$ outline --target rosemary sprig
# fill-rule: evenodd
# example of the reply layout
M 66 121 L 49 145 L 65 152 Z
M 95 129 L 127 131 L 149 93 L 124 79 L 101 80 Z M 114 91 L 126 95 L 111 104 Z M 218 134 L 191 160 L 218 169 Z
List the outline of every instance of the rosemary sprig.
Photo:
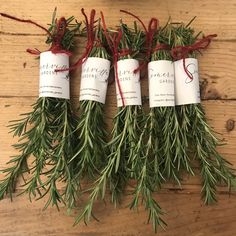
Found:
M 79 140 L 75 147 L 75 153 L 71 160 L 73 165 L 75 175 L 74 177 L 76 182 L 80 183 L 82 178 L 85 176 L 93 180 L 100 174 L 100 171 L 104 164 L 104 159 L 105 161 L 107 153 L 106 150 L 106 141 L 107 137 L 106 126 L 104 118 L 104 104 L 96 101 L 88 100 L 80 100 L 79 113 L 80 113 L 79 120 L 76 130 L 79 136 Z M 95 32 L 95 38 L 93 47 L 88 57 L 96 57 L 105 59 L 109 59 L 110 57 L 107 51 L 104 47 L 104 43 L 105 41 L 100 24 L 100 19 Z
M 12 145 L 19 151 L 18 155 L 13 157 L 8 163 L 11 167 L 4 169 L 5 177 L 0 184 L 0 199 L 9 192 L 11 199 L 17 181 L 19 176 L 23 177 L 25 190 L 21 193 L 28 193 L 31 201 L 32 197 L 42 198 L 49 194 L 48 200 L 45 205 L 45 209 L 49 205 L 56 205 L 57 209 L 60 202 L 72 201 L 69 199 L 75 199 L 76 185 L 72 180 L 71 171 L 68 164 L 68 158 L 73 155 L 74 149 L 74 142 L 76 139 L 74 135 L 74 130 L 78 119 L 73 114 L 71 108 L 70 101 L 65 99 L 46 97 L 40 97 L 32 106 L 34 111 L 21 115 L 25 117 L 23 119 L 11 121 L 10 128 L 14 136 L 19 136 L 19 143 Z M 72 29 L 68 29 L 73 18 L 67 19 L 67 26 L 61 43 L 62 49 L 69 50 L 73 45 L 73 40 L 75 33 L 79 28 L 79 23 Z M 53 38 L 58 30 L 58 26 L 54 11 L 52 24 L 49 29 L 52 35 L 45 41 L 49 44 L 53 43 Z M 61 193 L 57 186 L 59 181 L 65 182 L 65 189 Z M 30 178 L 26 180 L 25 175 L 26 171 Z
M 217 185 L 222 184 L 228 185 L 229 192 L 232 186 L 236 186 L 235 173 L 231 164 L 220 155 L 216 149 L 221 144 L 220 140 L 216 137 L 214 132 L 207 123 L 207 121 L 204 110 L 201 104 L 193 104 L 181 105 L 176 107 L 177 111 L 178 119 L 181 124 L 183 134 L 185 138 L 186 147 L 200 163 L 200 170 L 202 181 L 202 197 L 205 204 L 210 204 L 217 201 Z M 174 29 L 174 34 L 173 47 L 178 46 L 186 46 L 195 43 L 199 34 L 195 36 L 194 31 L 189 25 L 179 24 Z M 196 58 L 196 51 L 189 53 L 188 57 Z
M 160 189 L 163 178 L 160 168 L 160 159 L 158 142 L 159 140 L 158 134 L 159 126 L 153 109 L 151 109 L 148 115 L 147 114 L 144 121 L 145 123 L 143 127 L 142 132 L 134 149 L 134 157 L 130 162 L 132 173 L 133 178 L 137 181 L 136 185 L 132 194 L 133 195 L 131 203 L 129 205 L 130 209 L 138 209 L 140 197 L 141 197 L 141 203 L 144 204 L 146 210 L 149 212 L 148 223 L 151 221 L 153 226 L 154 231 L 157 232 L 158 225 L 163 228 L 167 225 L 162 218 L 162 216 L 164 213 L 159 205 L 153 196 L 153 194 L 156 189 Z
M 111 195 L 111 200 L 115 206 L 116 206 L 131 174 L 131 170 L 129 167 L 129 163 L 133 160 L 134 152 L 134 148 L 138 140 L 141 130 L 141 125 L 143 117 L 143 112 L 141 107 L 136 105 L 131 106 L 118 107 L 118 111 L 113 121 L 114 125 L 112 132 L 111 139 L 107 146 L 109 151 L 105 165 L 94 185 L 91 190 L 88 201 L 80 214 L 76 218 L 75 224 L 79 223 L 83 219 L 85 223 L 89 222 L 92 216 L 96 219 L 93 213 L 93 205 L 100 195 L 102 201 L 105 197 L 107 186 L 109 184 Z M 139 41 L 127 26 L 121 22 L 120 29 L 122 32 L 122 37 L 119 46 L 119 50 L 126 49 L 131 49 L 134 42 L 140 43 L 141 35 L 138 33 Z M 119 57 L 120 60 L 133 58 L 129 52 L 127 54 Z M 135 55 L 138 52 L 134 51 Z

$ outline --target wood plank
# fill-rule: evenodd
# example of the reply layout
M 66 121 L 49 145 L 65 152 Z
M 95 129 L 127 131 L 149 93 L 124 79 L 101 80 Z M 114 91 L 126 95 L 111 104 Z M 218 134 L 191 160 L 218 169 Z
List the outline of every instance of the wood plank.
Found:
M 5 65 L 1 68 L 0 75 L 0 86 L 5 88 L 0 90 L 0 96 L 37 96 L 38 92 L 38 78 L 39 74 L 38 63 L 34 56 L 24 52 L 28 47 L 37 48 L 43 51 L 47 49 L 44 42 L 46 37 L 40 36 L 16 36 L 2 35 L 0 39 L 1 44 L 0 45 L 1 56 L 0 61 L 1 65 Z M 236 42 L 226 42 L 214 41 L 208 50 L 204 52 L 204 56 L 199 56 L 200 69 L 199 67 L 201 81 L 203 81 L 202 86 L 202 99 L 236 99 L 236 86 L 234 79 L 236 72 L 236 62 L 234 59 L 236 56 Z M 81 74 L 80 68 L 79 68 L 71 74 L 71 92 L 72 96 L 79 96 L 80 72 Z M 72 64 L 78 58 L 84 50 L 85 38 L 77 38 L 78 46 L 75 52 L 75 55 L 72 59 Z M 142 79 L 143 95 L 148 95 L 147 86 L 147 79 Z M 109 95 L 114 96 L 115 92 L 114 85 L 109 87 Z
M 30 203 L 26 197 L 21 196 L 16 198 L 12 204 L 9 199 L 0 200 L 0 236 L 64 236 L 101 236 L 105 235 L 116 236 L 130 236 L 155 235 L 152 230 L 151 225 L 146 225 L 147 214 L 141 206 L 139 212 L 131 211 L 126 207 L 130 201 L 130 196 L 126 196 L 121 206 L 116 210 L 111 204 L 107 203 L 106 206 L 101 202 L 97 202 L 95 206 L 95 213 L 101 222 L 92 221 L 87 227 L 82 223 L 73 228 L 74 216 L 68 216 L 63 208 L 59 213 L 55 208 L 49 208 L 45 211 L 41 211 L 45 202 L 39 201 Z M 236 229 L 235 220 L 236 222 L 236 195 L 229 197 L 225 194 L 220 195 L 219 203 L 213 206 L 203 206 L 197 194 L 162 193 L 155 197 L 167 214 L 164 217 L 168 225 L 166 232 L 159 228 L 158 235 L 163 236 L 227 236 L 231 236 L 235 235 Z
M 207 1 L 197 0 L 193 1 L 183 0 L 181 2 L 173 0 L 163 1 L 155 1 L 151 0 L 141 1 L 132 0 L 126 1 L 115 1 L 97 0 L 95 5 L 93 1 L 71 0 L 66 2 L 54 0 L 50 1 L 41 1 L 39 5 L 37 0 L 28 1 L 22 5 L 22 2 L 17 0 L 10 0 L 1 4 L 1 11 L 20 17 L 30 18 L 45 26 L 50 22 L 53 10 L 57 5 L 58 11 L 58 16 L 64 15 L 68 17 L 72 15 L 79 19 L 83 19 L 80 9 L 84 7 L 88 13 L 94 7 L 98 13 L 102 10 L 106 17 L 109 26 L 115 27 L 118 23 L 120 17 L 123 17 L 127 23 L 131 23 L 133 19 L 119 12 L 120 9 L 125 9 L 131 11 L 142 18 L 145 23 L 149 21 L 151 17 L 157 17 L 160 21 L 161 25 L 165 25 L 170 15 L 175 22 L 183 21 L 187 23 L 192 17 L 197 16 L 197 20 L 193 24 L 197 31 L 203 31 L 207 34 L 213 33 L 217 33 L 221 40 L 236 40 L 236 17 L 235 13 L 236 9 L 236 5 L 234 0 L 228 0 L 227 3 L 223 0 L 215 1 L 211 0 Z M 0 18 L 1 31 L 5 33 L 14 33 L 41 34 L 42 31 L 33 27 L 21 27 L 18 23 L 8 20 Z
M 0 11 L 12 14 L 18 17 L 29 18 L 45 26 L 50 22 L 54 7 L 58 6 L 58 17 L 62 15 L 68 16 L 73 15 L 79 19 L 83 19 L 79 8 L 84 7 L 88 14 L 91 8 L 96 8 L 98 17 L 100 9 L 104 12 L 108 26 L 114 28 L 118 23 L 121 16 L 130 25 L 134 19 L 120 13 L 118 9 L 125 9 L 131 11 L 139 16 L 147 23 L 152 15 L 158 17 L 162 26 L 171 15 L 173 21 L 182 21 L 187 22 L 194 16 L 198 16 L 193 25 L 197 31 L 202 30 L 206 34 L 217 33 L 218 37 L 200 59 L 200 75 L 203 82 L 202 91 L 202 98 L 208 100 L 203 102 L 211 124 L 229 145 L 220 147 L 219 151 L 236 166 L 236 130 L 234 126 L 236 118 L 236 85 L 235 81 L 236 67 L 235 57 L 236 53 L 236 0 L 223 1 L 201 0 L 187 0 L 177 1 L 173 0 L 159 1 L 151 0 L 141 1 L 131 0 L 113 1 L 101 0 L 91 1 L 73 0 L 65 1 L 53 0 L 49 1 L 41 0 L 22 1 L 16 0 L 1 1 Z M 89 236 L 104 235 L 123 236 L 154 235 L 150 225 L 146 225 L 147 214 L 142 207 L 137 214 L 126 208 L 131 199 L 128 190 L 121 206 L 115 210 L 108 201 L 105 207 L 100 201 L 95 204 L 95 212 L 100 222 L 92 221 L 88 227 L 82 224 L 73 228 L 74 216 L 68 216 L 63 208 L 58 213 L 55 208 L 41 211 L 46 200 L 29 203 L 27 196 L 16 197 L 12 203 L 7 197 L 0 202 L 0 236 L 78 236 Z M 27 112 L 38 95 L 38 61 L 31 55 L 25 53 L 26 48 L 37 48 L 41 50 L 46 50 L 45 39 L 41 30 L 32 26 L 28 26 L 0 17 L 0 49 L 1 53 L 0 62 L 0 107 L 1 111 L 0 120 L 0 170 L 4 167 L 6 162 L 15 152 L 11 145 L 18 140 L 12 138 L 7 127 L 8 121 L 17 118 L 19 113 Z M 166 231 L 159 230 L 158 235 L 167 236 L 234 236 L 236 231 L 236 196 L 235 192 L 229 197 L 225 192 L 225 188 L 219 188 L 219 204 L 208 207 L 203 205 L 200 199 L 200 178 L 184 176 L 183 189 L 168 183 L 156 198 L 167 213 L 165 219 L 169 226 Z M 116 107 L 114 84 L 109 88 L 106 111 L 107 120 L 111 128 L 111 120 L 115 113 Z M 72 73 L 71 86 L 74 106 L 78 105 L 80 69 Z M 79 57 L 83 49 L 85 39 L 78 37 L 78 48 L 72 61 Z M 147 80 L 142 80 L 143 95 L 147 95 Z M 17 192 L 21 191 L 19 186 Z

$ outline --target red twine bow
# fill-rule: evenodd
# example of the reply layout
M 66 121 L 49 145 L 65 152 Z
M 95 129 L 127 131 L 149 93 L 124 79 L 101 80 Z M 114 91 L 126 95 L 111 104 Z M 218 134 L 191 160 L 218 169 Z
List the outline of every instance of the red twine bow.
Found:
M 71 54 L 72 53 L 68 51 L 63 49 L 61 43 L 65 33 L 67 25 L 66 19 L 63 17 L 61 17 L 57 23 L 57 29 L 55 34 L 53 35 L 44 27 L 35 22 L 31 20 L 26 20 L 15 17 L 4 13 L 0 13 L 1 16 L 17 21 L 34 25 L 39 28 L 40 28 L 46 32 L 48 36 L 52 38 L 52 44 L 49 50 L 47 51 L 50 51 L 55 54 L 58 53 L 64 53 L 70 56 Z M 35 55 L 39 55 L 41 52 L 37 49 L 27 49 L 26 51 L 30 53 Z
M 188 54 L 194 51 L 199 51 L 202 49 L 206 49 L 209 45 L 211 41 L 214 37 L 217 37 L 217 34 L 213 34 L 202 38 L 202 39 L 191 45 L 185 46 L 177 46 L 171 50 L 171 54 L 174 60 L 178 60 L 183 59 L 183 67 L 185 72 L 190 79 L 193 80 L 193 77 L 189 72 L 186 67 L 185 60 L 187 56 L 188 58 Z
M 119 44 L 121 40 L 122 36 L 122 31 L 120 30 L 116 33 L 114 34 L 112 40 L 109 36 L 107 32 L 107 29 L 104 17 L 103 12 L 100 12 L 101 16 L 102 24 L 103 24 L 104 34 L 108 43 L 110 49 L 111 49 L 113 56 L 114 65 L 115 69 L 115 80 L 117 84 L 120 96 L 121 96 L 122 104 L 123 108 L 125 106 L 123 93 L 121 87 L 120 82 L 118 76 L 118 68 L 117 64 L 118 62 L 119 56 L 125 56 L 129 54 L 131 50 L 127 49 L 122 49 L 119 53 L 118 50 Z
M 85 13 L 84 8 L 82 8 L 81 11 L 85 18 L 86 27 L 87 31 L 87 43 L 85 51 L 83 54 L 75 64 L 68 68 L 63 69 L 59 69 L 55 70 L 57 72 L 70 71 L 75 69 L 83 64 L 87 59 L 93 47 L 95 41 L 94 36 L 94 30 L 95 16 L 96 12 L 93 8 L 91 11 L 90 16 L 90 21 L 89 23 L 88 18 L 86 14 Z
M 47 51 L 51 51 L 54 54 L 63 53 L 69 56 L 71 56 L 72 55 L 70 51 L 63 49 L 62 42 L 62 40 L 64 36 L 66 31 L 67 25 L 66 19 L 63 17 L 61 17 L 57 23 L 57 25 L 55 33 L 53 33 L 53 36 L 50 32 L 50 36 L 52 39 L 52 44 L 49 50 Z M 30 54 L 39 55 L 41 52 L 37 49 L 27 49 L 26 51 L 30 53 Z
M 61 17 L 57 23 L 57 26 L 55 35 L 52 36 L 52 44 L 50 49 L 48 50 L 55 54 L 58 53 L 64 53 L 71 57 L 72 53 L 67 50 L 64 50 L 61 43 L 65 34 L 67 26 L 67 22 L 65 18 L 63 17 Z

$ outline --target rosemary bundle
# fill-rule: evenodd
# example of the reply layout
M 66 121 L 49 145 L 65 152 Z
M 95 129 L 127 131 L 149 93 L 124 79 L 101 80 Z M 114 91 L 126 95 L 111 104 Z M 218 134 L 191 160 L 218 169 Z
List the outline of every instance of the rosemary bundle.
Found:
M 71 160 L 74 164 L 75 179 L 78 184 L 85 175 L 90 179 L 94 180 L 96 176 L 100 174 L 100 171 L 104 164 L 107 155 L 106 148 L 106 141 L 107 137 L 106 128 L 104 117 L 104 107 L 110 67 L 109 55 L 104 46 L 105 39 L 103 35 L 99 19 L 95 32 L 95 36 L 88 33 L 93 34 L 93 25 L 87 24 L 88 41 L 91 35 L 92 38 L 93 46 L 88 56 L 82 65 L 81 85 L 80 92 L 79 121 L 76 129 L 79 136 L 79 140 L 75 147 L 75 153 Z
M 180 24 L 175 27 L 172 27 L 173 30 L 172 55 L 175 60 L 176 100 L 177 104 L 176 108 L 178 119 L 181 129 L 183 139 L 182 141 L 188 150 L 189 155 L 192 155 L 200 164 L 200 172 L 202 180 L 202 197 L 205 204 L 210 204 L 217 201 L 216 195 L 217 185 L 222 184 L 226 184 L 230 190 L 232 186 L 235 186 L 235 174 L 231 164 L 220 155 L 216 149 L 222 143 L 216 136 L 212 128 L 208 125 L 204 110 L 200 102 L 200 97 L 198 77 L 198 65 L 196 59 L 196 53 L 202 49 L 205 49 L 216 35 L 210 35 L 197 40 L 199 34 L 195 36 L 194 31 L 189 25 Z M 190 171 L 186 168 L 185 168 L 188 172 Z
M 134 171 L 137 184 L 133 193 L 133 199 L 130 205 L 130 208 L 137 208 L 139 204 L 139 200 L 141 195 L 141 202 L 145 204 L 145 209 L 149 211 L 148 222 L 152 221 L 154 231 L 157 232 L 157 227 L 160 226 L 164 228 L 166 224 L 162 217 L 164 213 L 161 208 L 152 195 L 155 190 L 159 190 L 166 177 L 173 178 L 179 182 L 177 171 L 174 167 L 174 157 L 173 159 L 175 141 L 174 136 L 176 118 L 174 104 L 174 69 L 168 45 L 167 46 L 168 40 L 165 30 L 157 30 L 157 20 L 153 17 L 149 25 L 148 30 L 144 27 L 146 34 L 146 58 L 151 61 L 148 65 L 149 91 L 149 96 L 150 108 L 148 114 L 145 116 L 143 129 L 136 146 L 134 150 L 135 156 Z
M 181 138 L 178 136 L 181 134 L 179 127 L 175 109 L 174 86 L 174 66 L 173 64 L 169 46 L 171 36 L 171 32 L 167 26 L 157 32 L 154 38 L 152 51 L 149 66 L 149 99 L 150 107 L 149 116 L 152 116 L 156 125 L 152 128 L 156 131 L 152 135 L 156 137 L 156 155 L 159 155 L 159 166 L 158 171 L 161 173 L 157 176 L 163 180 L 174 180 L 180 184 L 179 170 L 181 165 L 180 160 L 183 160 L 184 163 L 188 163 L 185 159 L 184 150 L 182 147 Z M 156 186 L 160 186 L 159 182 Z
M 158 225 L 163 228 L 167 225 L 162 218 L 163 212 L 160 206 L 155 199 L 153 195 L 154 191 L 160 188 L 163 180 L 162 174 L 160 170 L 160 164 L 159 139 L 159 133 L 160 127 L 155 115 L 155 111 L 152 107 L 147 115 L 143 116 L 141 128 L 142 128 L 140 136 L 138 137 L 136 145 L 133 146 L 134 152 L 133 157 L 130 161 L 131 176 L 136 182 L 134 189 L 132 193 L 132 200 L 129 205 L 130 209 L 137 209 L 140 203 L 144 205 L 145 209 L 149 214 L 148 219 L 148 223 L 152 221 L 152 225 L 155 232 L 157 232 Z M 149 31 L 144 27 L 146 34 L 145 38 L 146 38 L 144 47 L 147 58 L 150 53 L 154 34 L 157 32 L 157 19 L 152 18 L 149 25 Z M 131 13 L 122 10 L 122 12 L 128 13 L 138 19 L 142 23 L 140 19 Z
M 48 36 L 46 43 L 51 45 L 49 50 L 42 53 L 38 50 L 26 50 L 34 55 L 40 55 L 40 95 L 36 102 L 32 105 L 32 111 L 25 114 L 21 114 L 22 118 L 17 120 L 11 121 L 10 128 L 13 135 L 19 137 L 19 142 L 12 146 L 19 151 L 18 155 L 12 157 L 8 164 L 10 166 L 1 171 L 5 174 L 5 178 L 0 181 L 0 199 L 7 193 L 12 197 L 17 180 L 21 176 L 24 181 L 23 187 L 25 188 L 22 193 L 28 193 L 30 200 L 33 197 L 40 199 L 47 195 L 48 199 L 45 206 L 54 205 L 58 208 L 60 202 L 74 202 L 77 189 L 77 184 L 73 182 L 73 172 L 70 168 L 69 163 L 70 157 L 74 156 L 74 145 L 77 138 L 74 133 L 77 123 L 77 118 L 72 112 L 69 96 L 69 76 L 68 72 L 55 72 L 56 69 L 61 69 L 69 67 L 69 59 L 70 51 L 73 47 L 73 41 L 75 33 L 79 28 L 80 24 L 72 24 L 73 17 L 68 18 L 67 20 L 63 17 L 58 20 L 54 11 L 52 23 L 48 30 L 34 22 L 30 20 L 23 20 L 4 14 L 3 16 L 22 22 L 30 23 L 35 25 L 47 32 Z M 64 190 L 60 191 L 58 187 L 58 182 L 63 182 L 65 186 Z M 54 80 L 60 81 L 55 84 L 56 88 L 49 81 Z
M 114 126 L 112 131 L 111 140 L 108 144 L 109 154 L 105 161 L 105 165 L 91 190 L 88 201 L 82 211 L 78 216 L 75 223 L 79 223 L 83 218 L 85 223 L 86 223 L 90 220 L 91 216 L 95 218 L 93 214 L 93 205 L 99 196 L 104 200 L 106 191 L 108 184 L 111 194 L 111 200 L 115 206 L 119 201 L 127 182 L 132 175 L 132 163 L 134 160 L 134 149 L 140 136 L 142 120 L 144 116 L 141 104 L 139 73 L 134 74 L 134 70 L 138 67 L 138 61 L 134 60 L 133 56 L 137 55 L 138 49 L 142 43 L 143 37 L 141 37 L 141 32 L 135 33 L 130 29 L 125 24 L 121 22 L 118 33 L 114 33 L 113 37 L 107 32 L 103 15 L 102 16 L 105 36 L 113 53 L 115 72 L 115 76 L 117 96 L 118 111 L 114 119 Z M 131 80 L 133 80 L 130 87 L 127 86 L 127 81 Z

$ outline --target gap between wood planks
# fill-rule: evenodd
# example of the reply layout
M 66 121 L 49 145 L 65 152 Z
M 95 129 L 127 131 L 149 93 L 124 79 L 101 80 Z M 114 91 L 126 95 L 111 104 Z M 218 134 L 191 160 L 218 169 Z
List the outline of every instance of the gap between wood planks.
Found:
M 33 34 L 25 33 L 20 33 L 8 32 L 0 31 L 0 36 L 1 34 L 5 36 L 5 35 L 8 36 L 45 36 L 46 34 L 37 33 L 39 34 L 31 33 Z M 214 41 L 219 42 L 234 42 L 232 43 L 236 42 L 236 38 L 234 39 L 223 39 L 215 38 Z M 75 33 L 75 37 L 79 38 L 82 37 L 80 38 L 85 38 L 87 37 L 82 35 L 76 34 Z M 110 29 L 113 30 L 115 29 Z

